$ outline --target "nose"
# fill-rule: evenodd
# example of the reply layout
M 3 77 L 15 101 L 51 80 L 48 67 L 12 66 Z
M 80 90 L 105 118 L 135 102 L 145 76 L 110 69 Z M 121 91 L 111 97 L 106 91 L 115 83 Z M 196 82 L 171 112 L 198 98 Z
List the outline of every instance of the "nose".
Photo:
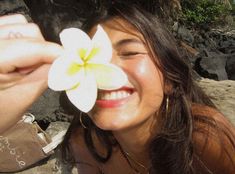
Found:
M 116 65 L 117 66 L 122 67 L 123 66 L 122 62 L 120 58 L 117 54 L 116 51 L 113 50 L 112 56 L 111 63 Z
M 128 66 L 130 66 L 126 63 L 125 62 L 115 51 L 113 51 L 112 56 L 112 58 L 110 62 L 115 65 L 122 69 L 128 76 Z

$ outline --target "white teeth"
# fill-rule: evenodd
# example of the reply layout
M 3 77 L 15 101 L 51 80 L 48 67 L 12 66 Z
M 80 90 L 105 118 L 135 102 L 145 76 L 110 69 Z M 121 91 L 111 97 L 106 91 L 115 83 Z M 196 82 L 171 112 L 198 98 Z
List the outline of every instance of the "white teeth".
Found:
M 126 91 L 113 91 L 111 92 L 101 92 L 99 95 L 99 99 L 106 100 L 113 100 L 125 98 L 131 95 L 130 94 L 130 93 Z
M 114 99 L 118 97 L 116 97 L 117 95 L 117 93 L 116 92 L 112 92 L 110 95 L 110 99 Z
M 126 92 L 118 91 L 116 94 L 117 98 L 121 98 L 126 97 L 122 94 Z

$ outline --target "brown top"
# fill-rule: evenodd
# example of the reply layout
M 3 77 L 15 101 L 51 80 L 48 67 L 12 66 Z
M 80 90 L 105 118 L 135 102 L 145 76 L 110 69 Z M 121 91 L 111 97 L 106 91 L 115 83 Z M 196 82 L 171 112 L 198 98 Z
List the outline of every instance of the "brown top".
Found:
M 193 137 L 193 141 L 195 152 L 194 159 L 194 163 L 196 170 L 203 171 L 200 173 L 208 173 L 219 174 L 223 173 L 230 174 L 235 174 L 235 130 L 231 123 L 217 110 L 213 108 L 207 106 L 197 105 L 192 105 L 192 112 L 194 116 L 195 121 L 194 126 Z M 206 168 L 212 170 L 210 172 Z M 207 119 L 202 120 L 206 117 Z M 207 121 L 209 118 L 210 122 Z
M 216 174 L 234 174 L 235 172 L 235 130 L 233 126 L 229 123 L 221 113 L 214 109 L 206 106 L 198 105 L 193 104 L 192 108 L 192 112 L 196 120 L 194 124 L 193 138 L 193 142 L 195 151 L 193 163 L 195 167 L 196 173 L 207 174 L 211 173 Z M 80 174 L 91 174 L 95 173 L 116 174 L 124 173 L 127 174 L 134 174 L 127 161 L 118 147 L 114 148 L 112 156 L 109 161 L 103 164 L 95 160 L 89 151 L 84 141 L 83 136 L 83 128 L 75 130 L 77 131 L 72 135 L 70 142 L 75 159 L 78 163 L 77 162 L 77 167 Z M 98 143 L 97 137 L 94 137 L 94 141 L 96 146 L 101 154 L 105 152 L 105 150 L 102 145 Z M 206 120 L 203 120 L 203 118 L 207 118 L 211 121 L 211 125 L 205 124 Z

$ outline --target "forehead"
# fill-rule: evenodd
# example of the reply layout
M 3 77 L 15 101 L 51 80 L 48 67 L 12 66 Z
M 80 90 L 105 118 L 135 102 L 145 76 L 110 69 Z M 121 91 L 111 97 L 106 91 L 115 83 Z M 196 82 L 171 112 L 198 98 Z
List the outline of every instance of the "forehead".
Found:
M 119 41 L 117 40 L 126 39 L 133 39 L 138 40 L 144 43 L 145 43 L 144 39 L 141 33 L 131 24 L 125 20 L 120 18 L 113 18 L 99 24 L 104 28 L 104 29 L 110 38 L 113 43 Z M 94 26 L 89 33 L 90 36 L 93 36 L 96 31 L 97 26 Z

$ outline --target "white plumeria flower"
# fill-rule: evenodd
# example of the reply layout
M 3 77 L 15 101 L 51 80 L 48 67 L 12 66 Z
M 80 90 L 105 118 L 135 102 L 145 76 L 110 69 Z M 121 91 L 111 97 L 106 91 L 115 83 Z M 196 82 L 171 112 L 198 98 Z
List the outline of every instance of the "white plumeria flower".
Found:
M 65 90 L 68 97 L 71 102 L 80 110 L 84 112 L 89 112 L 95 104 L 97 97 L 97 93 L 98 89 L 108 90 L 112 90 L 117 89 L 123 86 L 127 81 L 127 77 L 125 73 L 119 67 L 114 65 L 110 63 L 112 56 L 112 45 L 110 40 L 108 36 L 100 25 L 98 25 L 97 30 L 93 38 L 91 40 L 86 33 L 81 30 L 76 28 L 72 28 L 64 29 L 60 34 L 60 39 L 62 44 L 64 48 L 64 55 L 55 60 L 52 65 L 49 72 L 48 79 L 48 86 L 53 90 L 57 91 L 61 91 Z

